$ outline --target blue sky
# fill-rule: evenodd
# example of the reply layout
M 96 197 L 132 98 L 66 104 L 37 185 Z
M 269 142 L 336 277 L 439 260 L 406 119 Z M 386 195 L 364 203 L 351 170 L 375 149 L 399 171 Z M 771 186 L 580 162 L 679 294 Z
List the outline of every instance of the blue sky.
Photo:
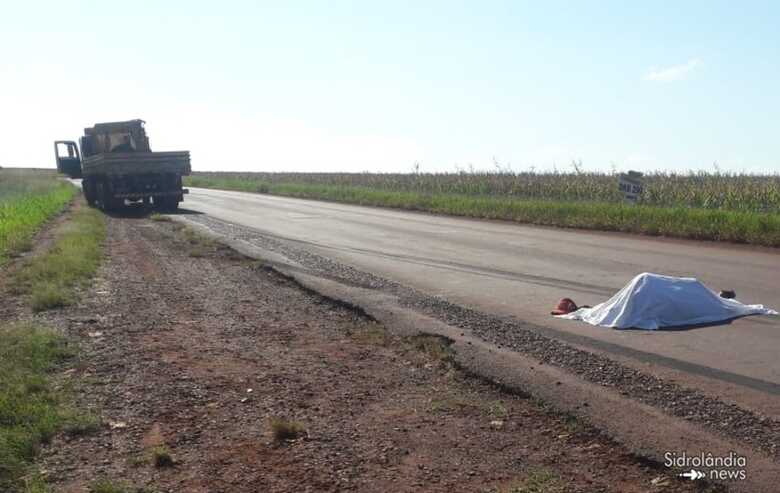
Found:
M 712 170 L 715 161 L 722 170 L 780 173 L 777 118 L 780 113 L 780 2 L 661 2 L 337 1 L 241 2 L 237 1 L 7 2 L 0 17 L 0 136 L 0 165 L 53 166 L 51 140 L 78 138 L 83 127 L 102 121 L 144 118 L 155 150 L 191 149 L 196 170 L 410 171 L 416 160 L 426 172 L 493 168 L 493 158 L 517 170 L 571 170 L 571 160 L 579 160 L 587 170 Z

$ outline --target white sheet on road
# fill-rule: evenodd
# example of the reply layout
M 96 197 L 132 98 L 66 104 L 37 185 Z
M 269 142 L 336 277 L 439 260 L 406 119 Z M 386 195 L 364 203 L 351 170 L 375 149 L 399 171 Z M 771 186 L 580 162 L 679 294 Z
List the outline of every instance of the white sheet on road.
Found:
M 762 305 L 747 305 L 735 300 L 722 298 L 696 279 L 673 277 L 649 273 L 644 273 L 637 276 L 609 300 L 591 308 L 582 308 L 569 314 L 557 316 L 561 318 L 584 321 L 593 325 L 622 329 L 627 328 L 636 328 L 654 330 L 663 327 L 669 327 L 713 323 L 750 315 L 778 315 L 776 311 L 766 308 Z

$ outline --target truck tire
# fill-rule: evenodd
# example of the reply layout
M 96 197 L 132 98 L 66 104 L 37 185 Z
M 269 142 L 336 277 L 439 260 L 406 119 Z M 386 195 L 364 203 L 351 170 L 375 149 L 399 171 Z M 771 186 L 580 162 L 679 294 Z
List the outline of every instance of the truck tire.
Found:
M 105 204 L 106 192 L 105 187 L 103 181 L 97 181 L 94 183 L 95 193 L 95 199 L 98 206 L 102 210 L 106 211 L 106 202 Z
M 98 193 L 96 194 L 101 208 L 104 212 L 116 211 L 124 205 L 124 199 L 117 199 L 113 197 L 111 184 L 104 181 L 99 181 L 97 187 Z
M 97 201 L 95 188 L 95 184 L 91 178 L 84 178 L 82 183 L 82 187 L 84 195 L 88 205 L 91 207 L 95 207 Z
M 106 202 L 106 210 L 115 212 L 123 208 L 125 204 L 123 199 L 117 199 L 108 194 Z
M 155 203 L 160 210 L 167 211 L 174 211 L 178 209 L 179 202 L 177 196 L 164 196 L 155 198 Z
M 105 187 L 106 195 L 106 210 L 111 211 L 117 211 L 123 208 L 125 204 L 125 200 L 122 198 L 114 198 L 114 183 L 108 182 Z

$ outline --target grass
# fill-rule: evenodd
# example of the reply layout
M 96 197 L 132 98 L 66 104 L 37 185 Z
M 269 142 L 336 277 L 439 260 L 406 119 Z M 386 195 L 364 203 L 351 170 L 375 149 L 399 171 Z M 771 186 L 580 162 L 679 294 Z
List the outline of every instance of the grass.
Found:
M 690 198 L 675 187 L 675 176 L 657 176 L 648 184 L 644 202 L 637 205 L 624 204 L 617 193 L 616 177 L 608 175 L 589 176 L 492 174 L 390 175 L 366 174 L 252 174 L 206 173 L 187 178 L 187 186 L 217 188 L 403 209 L 477 218 L 506 220 L 529 224 L 645 234 L 691 239 L 723 241 L 780 247 L 780 175 L 764 177 L 719 175 L 694 175 L 678 179 L 685 184 L 677 187 L 689 191 Z M 710 186 L 711 190 L 705 198 L 699 190 Z M 547 185 L 546 195 L 536 192 Z M 569 190 L 558 182 L 571 183 Z
M 66 391 L 53 385 L 50 376 L 50 371 L 74 354 L 74 350 L 61 335 L 49 329 L 30 325 L 0 326 L 0 491 L 48 492 L 44 478 L 33 468 L 33 461 L 40 447 L 50 441 L 54 434 L 62 431 L 71 435 L 83 435 L 98 428 L 101 422 L 94 416 L 78 412 L 68 405 Z M 56 231 L 52 246 L 42 254 L 29 258 L 14 272 L 11 287 L 16 292 L 29 294 L 32 307 L 37 310 L 63 305 L 72 301 L 74 289 L 93 275 L 102 255 L 101 245 L 105 235 L 105 225 L 102 215 L 83 206 L 76 209 L 71 218 Z M 3 254 L 9 253 L 8 231 L 12 231 L 16 238 L 30 238 L 36 229 L 50 216 L 63 208 L 72 197 L 75 189 L 70 185 L 56 181 L 50 175 L 20 174 L 13 186 L 7 181 L 0 183 L 0 230 L 6 233 Z
M 39 171 L 17 170 L 0 170 L 0 265 L 6 263 L 10 257 L 30 249 L 32 236 L 44 222 L 62 210 L 76 193 L 76 188 L 67 182 L 57 179 L 56 174 Z
M 513 482 L 496 490 L 497 493 L 563 493 L 565 490 L 565 485 L 561 479 L 553 472 L 547 469 L 532 469 L 524 479 Z
M 431 400 L 429 406 L 429 411 L 436 413 L 449 413 L 461 411 L 472 408 L 477 409 L 479 408 L 479 404 L 470 399 L 457 395 L 445 395 Z
M 492 401 L 487 407 L 487 410 L 489 415 L 494 418 L 504 419 L 509 415 L 509 411 L 506 405 L 501 401 Z
M 45 478 L 40 474 L 34 473 L 24 478 L 24 485 L 21 491 L 25 493 L 51 493 L 51 490 L 46 482 Z
M 173 230 L 176 231 L 183 242 L 189 256 L 195 258 L 205 257 L 210 253 L 216 252 L 220 245 L 216 240 L 201 233 L 189 226 L 182 225 L 181 223 L 174 223 Z
M 449 343 L 444 337 L 432 335 L 418 335 L 409 338 L 414 348 L 419 351 L 425 354 L 432 359 L 443 364 L 451 364 L 453 361 L 453 353 Z
M 62 392 L 55 389 L 50 377 L 51 370 L 74 355 L 74 350 L 62 336 L 51 330 L 31 325 L 17 325 L 8 327 L 0 327 L 0 491 L 45 491 L 41 480 L 32 468 L 32 463 L 41 445 L 47 443 L 58 431 L 85 432 L 85 423 L 94 424 L 94 419 L 77 413 L 68 407 Z
M 162 219 L 155 219 L 152 214 L 149 218 L 154 221 L 171 223 L 171 229 L 175 234 L 177 243 L 183 246 L 188 255 L 192 257 L 202 257 L 211 251 L 215 250 L 218 244 L 215 240 L 200 233 L 190 226 L 174 221 L 166 221 Z
M 168 216 L 163 215 L 157 212 L 153 212 L 149 217 L 151 220 L 159 222 L 170 222 L 172 221 L 170 217 Z
M 63 431 L 70 436 L 78 437 L 81 436 L 86 436 L 99 430 L 102 424 L 99 417 L 85 412 L 72 410 L 68 412 L 70 418 L 63 428 Z
M 127 463 L 132 467 L 139 467 L 145 465 L 152 465 L 157 468 L 165 468 L 175 466 L 176 462 L 170 450 L 166 445 L 161 443 L 145 450 L 144 454 L 129 458 Z
M 17 293 L 30 294 L 30 303 L 35 312 L 69 305 L 75 301 L 75 291 L 93 277 L 101 261 L 103 253 L 102 248 L 106 233 L 105 218 L 99 211 L 82 206 L 76 209 L 69 220 L 55 234 L 54 244 L 48 251 L 27 260 L 15 275 L 13 286 Z
M 149 450 L 150 462 L 157 468 L 172 467 L 175 463 L 174 459 L 170 451 L 166 446 L 162 445 L 157 446 L 153 447 Z
M 91 493 L 129 493 L 130 491 L 129 487 L 123 483 L 119 483 L 105 478 L 94 481 L 89 487 L 88 492 Z
M 390 338 L 385 329 L 380 324 L 372 324 L 368 327 L 362 328 L 356 331 L 350 331 L 348 335 L 357 343 L 379 346 L 387 346 Z
M 155 490 L 143 487 L 132 487 L 123 482 L 119 482 L 106 478 L 101 478 L 91 483 L 88 488 L 88 493 L 154 493 Z
M 303 424 L 299 422 L 280 418 L 273 418 L 269 421 L 269 425 L 274 441 L 281 442 L 294 439 L 300 436 L 305 432 L 305 428 Z

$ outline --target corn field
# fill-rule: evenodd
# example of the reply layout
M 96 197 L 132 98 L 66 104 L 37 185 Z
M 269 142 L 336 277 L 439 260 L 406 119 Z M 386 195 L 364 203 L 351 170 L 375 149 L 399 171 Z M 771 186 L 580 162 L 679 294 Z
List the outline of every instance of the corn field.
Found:
M 618 189 L 618 175 L 607 173 L 525 173 L 502 172 L 385 174 L 377 173 L 243 173 L 199 172 L 194 177 L 274 185 L 287 184 L 302 184 L 365 188 L 395 192 L 412 192 L 428 194 L 449 194 L 473 196 L 491 196 L 526 199 L 573 202 L 621 202 L 622 196 Z M 639 201 L 643 204 L 657 206 L 679 206 L 696 208 L 751 212 L 780 212 L 780 174 L 764 175 L 753 175 L 726 173 L 702 173 L 683 174 L 657 173 L 644 175 L 644 191 Z

